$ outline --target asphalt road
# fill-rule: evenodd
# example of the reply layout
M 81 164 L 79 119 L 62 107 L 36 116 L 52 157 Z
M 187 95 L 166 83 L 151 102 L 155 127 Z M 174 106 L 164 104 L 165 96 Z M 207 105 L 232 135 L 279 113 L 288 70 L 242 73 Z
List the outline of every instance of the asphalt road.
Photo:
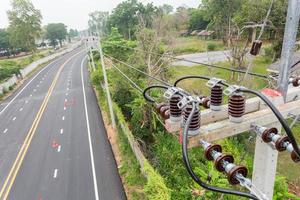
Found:
M 230 56 L 230 51 L 210 51 L 210 52 L 190 54 L 182 55 L 176 57 L 178 58 L 182 58 L 184 59 L 207 64 L 211 64 L 223 61 L 226 61 L 228 56 Z M 172 63 L 173 65 L 178 66 L 186 66 L 191 67 L 197 65 L 199 65 L 198 64 L 185 61 L 180 61 L 180 60 Z
M 96 97 L 89 82 L 85 54 L 80 48 L 57 59 L 38 72 L 30 79 L 26 80 L 22 86 L 11 96 L 0 104 L 0 199 L 25 200 L 62 200 L 66 199 L 75 200 L 111 200 L 126 199 L 124 191 L 111 148 L 109 144 Z

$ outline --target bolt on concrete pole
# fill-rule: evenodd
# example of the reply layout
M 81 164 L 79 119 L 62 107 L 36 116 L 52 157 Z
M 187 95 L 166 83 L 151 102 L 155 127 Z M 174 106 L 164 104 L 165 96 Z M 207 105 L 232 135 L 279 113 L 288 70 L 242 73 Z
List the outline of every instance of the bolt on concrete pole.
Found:
M 107 77 L 105 65 L 103 53 L 102 48 L 100 34 L 100 32 L 98 32 L 98 26 L 97 29 L 99 41 L 99 50 L 101 62 L 102 68 L 104 79 L 106 92 L 108 103 L 111 119 L 113 129 L 117 128 L 116 127 L 115 117 L 114 114 L 113 109 L 113 105 L 110 93 L 109 88 Z
M 278 89 L 283 95 L 285 101 L 288 88 L 289 76 L 290 78 L 291 60 L 293 55 L 296 39 L 299 21 L 300 13 L 299 8 L 300 10 L 300 0 L 289 0 L 288 7 L 288 11 L 287 13 L 285 29 L 283 43 L 281 57 L 279 73 L 278 85 Z

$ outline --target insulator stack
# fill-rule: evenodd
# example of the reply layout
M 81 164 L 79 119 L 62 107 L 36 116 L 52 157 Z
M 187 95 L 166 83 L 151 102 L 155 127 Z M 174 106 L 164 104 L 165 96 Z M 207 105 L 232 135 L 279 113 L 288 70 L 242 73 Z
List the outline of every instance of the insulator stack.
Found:
M 234 93 L 229 97 L 228 110 L 229 117 L 230 121 L 237 123 L 239 123 L 243 121 L 243 118 L 242 118 L 245 112 L 245 96 L 241 93 Z
M 222 85 L 218 84 L 217 84 L 211 88 L 210 105 L 210 109 L 214 111 L 218 111 L 222 109 L 221 108 L 223 97 L 223 89 Z
M 291 159 L 295 162 L 300 162 L 300 157 L 298 157 L 288 136 L 281 136 L 278 134 L 278 130 L 275 128 L 269 128 L 256 125 L 254 125 L 255 131 L 262 139 L 265 143 L 273 143 L 277 151 L 281 152 L 286 150 L 291 153 Z
M 215 167 L 219 172 L 223 172 L 227 174 L 228 180 L 230 184 L 235 185 L 239 184 L 240 183 L 237 177 L 238 174 L 242 175 L 243 177 L 247 177 L 248 172 L 247 168 L 243 166 L 238 166 L 233 163 L 234 159 L 232 155 L 226 155 L 222 154 L 222 149 L 220 145 L 215 144 L 211 144 L 204 141 L 200 141 L 201 144 L 205 150 L 205 158 L 212 161 L 213 159 Z
M 300 77 L 295 77 L 297 78 L 293 78 L 291 82 L 292 83 L 294 87 L 298 87 L 300 84 Z
M 196 107 L 196 109 L 192 117 L 192 119 L 190 123 L 188 131 L 188 135 L 195 135 L 199 134 L 200 130 L 200 111 L 198 107 Z M 188 118 L 191 113 L 192 109 L 192 105 L 187 105 L 184 110 L 184 122 L 185 124 Z
M 174 122 L 178 122 L 182 120 L 182 108 L 181 110 L 178 106 L 178 104 L 181 100 L 182 98 L 183 97 L 177 94 L 176 94 L 172 95 L 172 96 L 169 101 L 170 109 L 170 120 Z
M 170 118 L 170 106 L 166 103 L 159 103 L 161 104 L 157 104 L 156 107 L 156 112 L 160 114 L 163 119 L 165 119 L 165 120 Z
M 199 105 L 203 106 L 205 108 L 210 108 L 210 98 L 205 96 L 201 96 L 199 97 L 200 101 Z

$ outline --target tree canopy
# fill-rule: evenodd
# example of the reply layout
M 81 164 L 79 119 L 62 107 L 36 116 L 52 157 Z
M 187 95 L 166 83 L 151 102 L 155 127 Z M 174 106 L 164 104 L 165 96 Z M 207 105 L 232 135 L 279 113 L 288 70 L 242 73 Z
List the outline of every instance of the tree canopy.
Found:
M 50 23 L 52 24 L 48 24 L 46 28 L 46 38 L 50 40 L 52 45 L 53 46 L 55 47 L 57 43 L 57 41 L 59 42 L 61 47 L 62 47 L 62 41 L 65 40 L 68 32 L 67 31 L 66 25 L 65 25 L 62 23 Z
M 11 4 L 13 8 L 7 12 L 9 21 L 9 26 L 8 31 L 11 45 L 16 48 L 21 48 L 25 50 L 34 50 L 36 47 L 35 43 L 35 39 L 40 35 L 41 28 L 41 24 L 42 16 L 40 11 L 36 9 L 30 0 L 12 0 Z

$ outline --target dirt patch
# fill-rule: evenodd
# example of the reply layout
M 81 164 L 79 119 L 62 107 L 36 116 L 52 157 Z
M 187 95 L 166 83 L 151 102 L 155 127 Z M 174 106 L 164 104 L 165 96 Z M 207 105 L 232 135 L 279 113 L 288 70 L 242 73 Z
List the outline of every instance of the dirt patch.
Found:
M 300 196 L 300 186 L 295 185 L 297 184 L 289 183 L 289 192 L 296 195 L 296 196 Z

